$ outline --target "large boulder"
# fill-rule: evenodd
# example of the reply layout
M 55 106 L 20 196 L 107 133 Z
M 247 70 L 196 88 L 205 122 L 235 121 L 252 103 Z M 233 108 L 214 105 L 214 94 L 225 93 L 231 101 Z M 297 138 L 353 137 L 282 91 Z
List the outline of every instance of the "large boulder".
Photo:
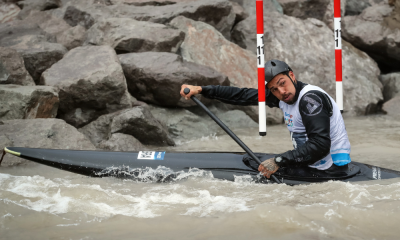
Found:
M 198 1 L 178 3 L 177 4 L 154 7 L 153 6 L 133 7 L 135 6 L 117 5 L 107 7 L 112 10 L 114 16 L 121 17 L 129 17 L 137 20 L 154 22 L 159 23 L 167 23 L 177 16 L 184 16 L 191 19 L 208 23 L 223 34 L 228 39 L 230 39 L 230 31 L 234 23 L 236 15 L 233 10 L 232 5 L 228 0 L 198 0 Z
M 98 146 L 100 149 L 112 151 L 137 151 L 146 150 L 146 149 L 137 139 L 130 135 L 120 133 L 116 133 L 111 135 L 111 136 L 108 140 L 104 140 L 99 143 Z
M 72 49 L 64 56 L 65 57 L 43 73 L 40 84 L 57 87 L 59 90 L 60 104 L 58 117 L 64 119 L 73 126 L 80 127 L 102 115 L 126 108 L 131 107 L 131 104 L 125 78 L 115 50 L 108 46 L 86 46 Z
M 24 23 L 31 24 L 36 24 L 45 32 L 51 35 L 56 36 L 72 27 L 68 24 L 62 19 L 57 17 L 53 14 L 52 15 L 52 11 L 39 11 L 35 10 L 37 11 L 32 11 L 24 18 L 22 22 Z
M 264 17 L 265 35 L 264 33 L 265 55 L 266 60 L 275 59 L 279 59 L 288 63 L 294 71 L 297 78 L 301 81 L 321 87 L 331 96 L 335 98 L 336 94 L 335 87 L 335 72 L 334 49 L 332 37 L 333 32 L 323 22 L 312 18 L 304 20 L 288 16 L 276 14 L 271 14 L 267 17 Z M 382 85 L 378 78 L 380 71 L 376 63 L 366 54 L 345 41 L 342 41 L 343 55 L 343 76 L 344 98 L 344 110 L 347 115 L 361 115 L 372 113 L 376 110 L 376 106 L 383 100 L 382 91 Z
M 0 2 L 0 24 L 12 21 L 16 19 L 18 14 L 21 10 L 18 6 L 12 3 L 6 3 Z
M 145 107 L 141 107 L 139 106 L 129 110 L 125 110 L 121 112 L 113 118 L 111 125 L 111 133 L 122 133 L 131 135 L 138 139 L 142 143 L 147 145 L 170 146 L 174 146 L 175 144 L 173 140 L 169 136 L 164 126 L 154 118 L 150 111 Z
M 345 9 L 346 15 L 351 15 L 351 16 L 355 15 L 359 15 L 363 10 L 373 5 L 383 2 L 385 0 L 346 0 L 346 7 L 345 5 L 346 11 Z
M 39 148 L 62 149 L 87 150 L 95 150 L 95 148 L 91 142 L 81 133 L 61 119 L 28 119 L 24 120 L 16 120 L 0 121 L 0 148 L 9 147 L 20 147 Z M 18 164 L 26 162 L 27 161 L 8 154 L 6 154 L 2 164 L 4 166 Z
M 0 72 L 4 74 L 0 74 L 0 84 L 11 84 L 31 86 L 35 85 L 34 81 L 27 71 L 25 67 L 23 58 L 18 54 L 16 50 L 10 48 L 6 48 L 0 47 Z
M 235 24 L 236 24 L 241 21 L 247 18 L 249 15 L 246 11 L 242 6 L 235 2 L 232 2 L 233 12 L 234 10 L 235 16 Z
M 263 9 L 264 15 L 267 14 L 269 14 L 271 12 L 276 12 L 283 13 L 283 10 L 281 4 L 276 0 L 263 0 Z M 234 2 L 238 4 L 243 7 L 246 13 L 250 16 L 256 15 L 256 1 L 250 0 L 231 0 L 229 1 Z
M 333 30 L 334 6 L 334 1 L 328 0 L 278 0 L 282 6 L 284 14 L 287 15 L 302 19 L 315 18 L 324 22 Z M 345 12 L 346 0 L 341 0 L 341 16 L 344 16 Z
M 184 61 L 181 56 L 171 53 L 166 53 L 147 52 L 143 53 L 135 53 L 118 55 L 126 77 L 129 91 L 133 96 L 142 101 L 159 105 L 159 106 L 172 107 L 181 106 L 179 107 L 195 106 L 194 102 L 185 100 L 179 94 L 182 84 L 186 84 L 203 86 L 208 85 L 220 85 L 229 86 L 229 81 L 228 77 L 220 73 L 209 67 L 190 62 Z
M 170 5 L 152 6 L 147 5 L 139 7 L 138 6 L 123 4 L 110 5 L 99 3 L 95 0 L 79 1 L 81 0 L 71 0 L 65 7 L 65 12 L 64 19 L 72 26 L 81 25 L 88 29 L 101 19 L 113 17 L 121 18 L 123 17 L 143 21 L 165 24 L 177 16 L 181 15 L 192 19 L 206 22 L 214 27 L 229 39 L 231 30 L 235 20 L 235 14 L 229 1 L 225 0 L 211 0 L 185 1 Z
M 86 45 L 107 45 L 113 47 L 116 51 L 121 53 L 154 51 L 157 52 L 177 52 L 184 38 L 184 34 L 183 32 L 161 24 L 139 21 L 128 18 L 109 18 L 100 20 L 89 29 L 87 33 Z
M 164 108 L 153 105 L 150 105 L 150 110 L 154 117 L 160 121 L 168 127 L 168 131 L 178 144 L 191 140 L 199 138 L 213 136 L 216 134 L 220 134 L 224 132 L 202 109 L 192 108 L 190 110 L 179 108 Z M 232 130 L 243 128 L 248 128 L 252 127 L 257 128 L 258 124 L 254 121 L 242 111 L 237 110 L 223 111 L 220 107 L 212 106 L 209 108 L 219 118 Z
M 17 2 L 22 8 L 21 12 L 19 12 L 18 17 L 19 19 L 23 19 L 27 17 L 32 11 L 43 11 L 57 8 L 61 6 L 61 1 L 59 0 L 26 0 L 22 1 Z
M 84 42 L 86 39 L 86 34 L 87 34 L 86 30 L 83 26 L 79 25 L 72 27 L 60 33 L 56 36 L 57 40 L 57 42 L 61 44 L 70 50 L 76 47 L 82 46 Z
M 22 22 L 28 24 L 36 24 L 45 32 L 51 35 L 51 36 L 55 36 L 56 42 L 61 44 L 67 48 L 67 49 L 71 49 L 82 45 L 86 38 L 86 30 L 82 25 L 77 25 L 73 27 L 68 24 L 62 17 L 63 16 L 58 16 L 57 10 L 41 11 L 31 11 L 28 16 L 26 16 Z
M 326 91 L 332 96 L 335 97 L 335 83 L 334 48 L 332 40 L 332 31 L 323 23 L 315 19 L 302 20 L 295 18 L 274 13 L 264 16 L 265 35 L 264 33 L 265 55 L 267 61 L 274 58 L 286 61 L 294 69 L 297 76 L 302 81 L 322 87 Z M 345 107 L 346 114 L 351 115 L 359 115 L 374 112 L 377 106 L 382 99 L 381 89 L 382 85 L 378 80 L 379 70 L 375 62 L 364 53 L 356 49 L 345 41 L 343 41 L 343 76 Z M 241 30 L 245 46 L 254 49 L 256 45 L 255 38 L 251 38 L 256 35 L 256 30 L 250 23 L 252 16 L 239 23 L 235 28 L 242 27 Z M 351 84 L 345 80 L 351 78 Z
M 195 0 L 110 0 L 110 2 L 114 5 L 119 4 L 123 4 L 135 6 L 160 6 L 176 4 L 177 3 L 188 2 L 197 1 Z
M 256 55 L 249 51 L 242 48 L 235 44 L 228 41 L 217 31 L 211 26 L 205 23 L 196 21 L 180 16 L 171 21 L 171 25 L 185 31 L 186 35 L 185 39 L 181 46 L 181 54 L 184 60 L 211 67 L 229 77 L 231 85 L 237 87 L 257 88 L 257 82 Z M 267 116 L 268 122 L 279 124 L 281 123 L 282 114 L 281 111 L 266 111 L 273 115 Z M 244 108 L 246 112 L 253 120 L 258 121 L 258 107 L 253 106 L 253 107 Z M 274 121 L 278 119 L 280 121 Z
M 382 66 L 393 70 L 399 71 L 400 69 L 400 1 L 397 1 L 395 8 L 385 3 L 377 4 L 365 9 L 359 16 L 347 16 L 342 19 L 342 35 L 345 40 L 361 50 L 366 52 Z
M 113 16 L 111 10 L 107 8 L 107 4 L 101 1 L 93 0 L 87 0 L 83 1 L 79 0 L 71 0 L 63 6 L 60 14 L 62 15 L 64 20 L 71 26 L 74 27 L 80 25 L 87 29 L 91 28 L 95 24 L 97 20 L 104 18 L 108 18 Z
M 16 23 L 7 24 L 0 27 L 0 46 L 14 49 L 24 58 L 25 67 L 36 83 L 38 83 L 42 73 L 63 57 L 67 50 L 64 46 L 55 42 L 55 37 L 45 32 L 36 24 L 30 24 L 23 22 L 18 22 Z
M 95 145 L 100 148 L 104 148 L 104 143 L 111 140 L 113 135 L 119 133 L 129 135 L 140 141 L 142 144 L 162 146 L 171 146 L 175 145 L 174 141 L 169 136 L 165 126 L 155 119 L 149 110 L 147 106 L 138 106 L 131 109 L 128 109 L 105 115 L 100 117 L 94 121 L 79 129 L 79 131 L 85 134 L 91 141 Z M 116 144 L 115 139 L 111 141 Z
M 385 112 L 390 116 L 396 117 L 398 119 L 399 116 L 400 118 L 400 95 L 398 95 L 383 104 L 382 109 Z
M 6 85 L 0 85 L 0 120 L 23 119 L 46 118 L 52 118 L 56 117 L 59 103 L 58 94 L 56 90 L 52 87 L 44 86 L 23 86 L 8 84 Z
M 381 74 L 380 79 L 384 86 L 383 91 L 384 100 L 387 101 L 394 97 L 398 95 L 400 95 L 400 74 L 398 71 L 397 73 L 393 73 L 382 75 Z

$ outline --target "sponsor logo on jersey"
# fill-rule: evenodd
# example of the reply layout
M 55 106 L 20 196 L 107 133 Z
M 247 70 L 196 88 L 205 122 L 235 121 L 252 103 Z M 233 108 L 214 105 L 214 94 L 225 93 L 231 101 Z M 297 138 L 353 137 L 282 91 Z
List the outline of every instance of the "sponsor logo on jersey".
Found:
M 285 112 L 284 115 L 285 124 L 289 127 L 293 127 L 293 115 L 290 114 Z

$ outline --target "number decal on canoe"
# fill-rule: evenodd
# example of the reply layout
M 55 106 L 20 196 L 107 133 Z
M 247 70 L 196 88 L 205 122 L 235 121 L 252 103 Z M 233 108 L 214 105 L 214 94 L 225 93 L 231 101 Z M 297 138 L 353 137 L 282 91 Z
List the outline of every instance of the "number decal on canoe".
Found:
M 137 159 L 146 160 L 164 160 L 165 152 L 151 151 L 140 151 Z

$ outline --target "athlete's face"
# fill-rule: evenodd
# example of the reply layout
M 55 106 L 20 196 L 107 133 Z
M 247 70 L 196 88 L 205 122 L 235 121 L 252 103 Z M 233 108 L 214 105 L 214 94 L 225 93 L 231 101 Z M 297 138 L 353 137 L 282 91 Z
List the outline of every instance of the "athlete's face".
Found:
M 273 78 L 267 85 L 267 88 L 271 91 L 273 95 L 277 97 L 279 100 L 289 104 L 293 103 L 294 95 L 295 97 L 296 90 L 294 85 L 287 75 L 283 74 L 279 74 Z M 296 83 L 295 75 L 290 70 L 289 75 L 294 82 Z

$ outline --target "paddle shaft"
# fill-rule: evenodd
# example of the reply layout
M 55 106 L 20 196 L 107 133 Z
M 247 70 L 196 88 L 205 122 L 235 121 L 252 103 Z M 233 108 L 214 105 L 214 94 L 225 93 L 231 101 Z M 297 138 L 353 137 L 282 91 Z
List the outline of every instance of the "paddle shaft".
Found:
M 192 94 L 191 98 L 194 102 L 202 108 L 215 122 L 240 146 L 245 151 L 259 164 L 261 164 L 261 162 L 257 156 L 231 131 L 224 123 L 207 108 L 198 98 L 193 95 Z M 272 179 L 277 183 L 282 183 L 273 175 L 271 175 Z M 190 92 L 190 88 L 185 88 L 183 93 L 187 94 Z

